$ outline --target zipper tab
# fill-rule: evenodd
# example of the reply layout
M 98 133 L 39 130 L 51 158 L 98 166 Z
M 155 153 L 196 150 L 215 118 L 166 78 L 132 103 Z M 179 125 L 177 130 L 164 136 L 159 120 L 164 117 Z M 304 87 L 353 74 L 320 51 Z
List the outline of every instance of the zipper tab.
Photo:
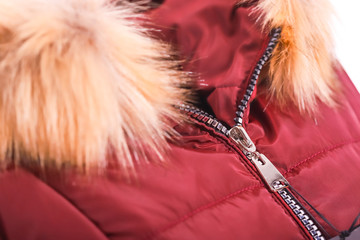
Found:
M 270 189 L 275 192 L 279 191 L 288 186 L 289 184 L 288 182 L 284 177 L 272 163 L 265 155 L 257 152 L 250 154 L 250 155 L 252 163 L 254 164 L 257 169 L 261 174 L 263 178 L 266 182 Z
M 250 138 L 245 130 L 242 126 L 235 126 L 229 130 L 228 134 L 231 139 L 240 146 L 244 153 L 247 157 L 255 166 L 260 174 L 267 184 L 272 191 L 277 192 L 287 187 L 289 183 L 272 163 L 265 155 L 258 152 L 255 145 Z

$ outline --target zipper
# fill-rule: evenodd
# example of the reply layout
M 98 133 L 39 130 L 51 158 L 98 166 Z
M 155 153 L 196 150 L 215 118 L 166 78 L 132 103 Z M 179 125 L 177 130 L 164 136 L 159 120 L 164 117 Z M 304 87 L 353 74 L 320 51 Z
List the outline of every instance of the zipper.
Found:
M 257 170 L 257 171 L 271 192 L 281 198 L 283 203 L 291 210 L 306 233 L 315 240 L 325 240 L 323 233 L 319 230 L 320 224 L 317 223 L 315 219 L 296 198 L 290 191 L 289 188 L 290 184 L 286 179 L 265 155 L 257 151 L 256 147 L 243 126 L 243 121 L 244 113 L 248 106 L 250 98 L 253 93 L 258 78 L 262 68 L 271 56 L 281 34 L 281 28 L 277 28 L 272 30 L 270 39 L 267 47 L 264 53 L 256 65 L 251 76 L 249 85 L 248 85 L 243 98 L 238 106 L 238 111 L 236 111 L 235 126 L 229 129 L 214 117 L 204 111 L 193 106 L 182 104 L 179 109 L 186 112 L 189 117 L 199 122 L 200 122 L 231 139 L 241 150 L 246 157 Z
M 255 145 L 250 138 L 245 130 L 242 126 L 235 126 L 228 131 L 228 135 L 242 150 L 245 155 L 251 162 L 256 168 L 271 191 L 276 192 L 285 188 L 289 185 L 288 181 L 285 178 L 265 155 L 257 151 Z
M 239 147 L 247 158 L 256 168 L 261 177 L 269 188 L 271 192 L 275 194 L 282 199 L 282 200 L 298 219 L 297 223 L 301 224 L 303 229 L 315 240 L 325 240 L 325 238 L 320 230 L 319 225 L 314 218 L 304 207 L 288 189 L 289 183 L 286 179 L 271 162 L 265 155 L 257 151 L 255 145 L 250 138 L 245 130 L 242 126 L 234 126 L 233 128 L 229 129 L 213 116 L 200 109 L 193 106 L 182 104 L 179 108 L 191 118 L 198 122 L 202 123 L 230 139 Z
M 276 28 L 274 29 L 273 29 L 271 33 L 270 32 L 271 37 L 263 55 L 261 57 L 255 66 L 255 67 L 251 76 L 250 81 L 247 87 L 244 95 L 243 98 L 238 106 L 238 110 L 236 112 L 236 117 L 234 118 L 235 124 L 236 125 L 242 125 L 243 123 L 243 119 L 244 113 L 249 104 L 249 101 L 254 90 L 260 73 L 262 69 L 265 64 L 270 58 L 276 46 L 281 33 L 281 28 Z
M 284 201 L 291 209 L 292 211 L 297 217 L 305 227 L 306 229 L 311 235 L 315 240 L 325 240 L 325 239 L 322 233 L 316 223 L 314 219 L 299 202 L 287 188 L 285 188 L 279 191 L 278 192 L 278 193 Z
M 228 131 L 228 137 L 234 141 L 238 145 L 245 155 L 251 162 L 256 168 L 264 181 L 270 190 L 282 198 L 283 202 L 289 207 L 309 234 L 316 240 L 325 240 L 324 236 L 317 225 L 318 224 L 311 214 L 305 209 L 295 197 L 288 189 L 290 184 L 286 179 L 265 155 L 257 151 L 255 145 L 250 138 L 242 126 L 235 126 Z

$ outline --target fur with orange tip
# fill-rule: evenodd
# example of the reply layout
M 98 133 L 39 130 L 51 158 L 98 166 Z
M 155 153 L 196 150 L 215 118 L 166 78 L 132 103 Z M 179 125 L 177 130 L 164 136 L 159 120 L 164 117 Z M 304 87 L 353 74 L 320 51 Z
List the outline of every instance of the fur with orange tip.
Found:
M 167 145 L 166 141 L 173 133 L 168 121 L 181 118 L 174 106 L 185 101 L 187 93 L 179 86 L 186 84 L 182 73 L 177 68 L 178 62 L 170 60 L 169 47 L 146 35 L 147 30 L 141 24 L 143 17 L 135 5 L 116 4 L 106 0 L 0 0 L 0 161 L 2 169 L 10 163 L 20 165 L 33 163 L 42 167 L 53 166 L 57 168 L 71 166 L 86 172 L 91 168 L 102 169 L 106 168 L 109 154 L 116 158 L 116 164 L 127 171 L 133 169 L 135 162 L 147 159 L 147 152 L 157 153 L 156 158 L 160 160 Z
M 338 85 L 333 68 L 335 62 L 333 40 L 331 29 L 331 18 L 333 14 L 333 10 L 331 5 L 328 0 L 260 0 L 256 1 L 248 0 L 239 0 L 240 4 L 250 3 L 253 7 L 253 15 L 258 16 L 258 22 L 261 26 L 263 31 L 267 31 L 273 28 L 281 27 L 282 31 L 280 39 L 271 59 L 268 68 L 268 78 L 263 79 L 267 88 L 270 92 L 270 97 L 276 98 L 276 104 L 282 107 L 291 104 L 297 106 L 300 112 L 312 114 L 316 113 L 317 104 L 319 100 L 330 106 L 337 106 L 334 97 L 334 92 L 338 90 Z

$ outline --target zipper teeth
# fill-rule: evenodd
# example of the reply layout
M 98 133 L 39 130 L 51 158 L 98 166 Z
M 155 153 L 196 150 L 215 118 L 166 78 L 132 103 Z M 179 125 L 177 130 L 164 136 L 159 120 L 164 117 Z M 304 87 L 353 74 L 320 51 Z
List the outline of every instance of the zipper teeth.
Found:
M 325 240 L 324 236 L 317 226 L 313 217 L 308 215 L 305 209 L 292 194 L 285 188 L 276 193 L 283 199 L 285 203 L 292 211 L 297 217 L 310 235 L 312 236 L 314 240 Z M 216 118 L 202 110 L 199 109 L 193 106 L 183 104 L 180 106 L 180 110 L 184 111 L 188 116 L 197 121 L 203 123 L 209 127 L 222 134 L 228 137 L 228 128 L 219 122 Z M 250 157 L 249 152 L 243 150 L 244 156 Z
M 257 63 L 252 74 L 250 82 L 246 90 L 245 94 L 243 98 L 238 106 L 238 111 L 235 112 L 237 116 L 234 120 L 236 125 L 242 125 L 244 114 L 247 107 L 252 94 L 255 88 L 256 83 L 262 68 L 271 56 L 276 45 L 279 39 L 281 32 L 281 28 L 274 28 L 271 33 L 271 38 L 266 49 L 264 53 L 260 59 Z M 228 128 L 219 122 L 216 118 L 209 114 L 193 106 L 183 104 L 180 106 L 180 110 L 186 111 L 188 115 L 197 120 L 211 127 L 217 131 L 225 135 L 228 135 Z
M 271 38 L 266 49 L 264 53 L 258 62 L 254 70 L 249 84 L 246 90 L 245 94 L 243 98 L 238 106 L 238 110 L 236 113 L 237 117 L 234 118 L 235 126 L 242 125 L 243 121 L 244 113 L 248 105 L 251 96 L 253 92 L 258 78 L 262 68 L 271 56 L 280 36 L 281 28 L 277 28 L 272 31 Z M 300 221 L 307 231 L 313 238 L 315 240 L 325 240 L 325 239 L 322 233 L 318 228 L 313 217 L 308 215 L 305 209 L 289 191 L 285 188 L 277 192 L 277 193 L 284 201 L 286 205 L 290 208 Z M 225 126 L 213 116 L 202 110 L 193 106 L 182 104 L 179 108 L 180 110 L 185 112 L 188 116 L 195 120 L 204 124 L 218 132 L 228 137 L 229 129 Z M 243 150 L 244 156 L 250 157 L 250 152 Z
M 286 189 L 283 189 L 279 191 L 278 192 L 281 197 L 290 208 L 297 217 L 305 227 L 307 230 L 315 240 L 325 240 L 325 239 L 322 233 L 316 225 L 315 223 L 304 208 L 302 206 L 290 192 Z
M 183 104 L 180 106 L 180 110 L 184 111 L 188 114 L 187 115 L 196 120 L 203 123 L 212 128 L 216 131 L 221 133 L 225 135 L 227 135 L 228 131 L 229 131 L 228 128 L 221 123 L 216 118 L 209 114 L 195 107 L 188 105 Z
M 254 90 L 261 70 L 265 64 L 270 58 L 279 39 L 281 32 L 281 28 L 277 28 L 271 31 L 271 38 L 266 49 L 264 53 L 260 59 L 257 63 L 251 76 L 250 82 L 246 90 L 243 98 L 238 106 L 238 110 L 236 112 L 236 117 L 234 118 L 235 124 L 236 125 L 242 125 L 243 121 L 244 113 L 247 107 L 252 94 Z

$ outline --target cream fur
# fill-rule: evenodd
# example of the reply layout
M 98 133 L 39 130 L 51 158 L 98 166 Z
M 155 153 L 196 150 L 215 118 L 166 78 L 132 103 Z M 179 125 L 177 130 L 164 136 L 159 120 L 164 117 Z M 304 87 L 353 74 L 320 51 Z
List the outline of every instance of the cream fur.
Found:
M 148 152 L 157 153 L 160 160 L 171 130 L 167 120 L 180 118 L 173 106 L 184 101 L 184 92 L 177 87 L 182 84 L 180 73 L 175 68 L 177 63 L 164 60 L 170 58 L 167 47 L 147 36 L 137 21 L 143 16 L 135 14 L 136 8 L 125 6 L 116 6 L 104 0 L 0 0 L 0 162 L 2 167 L 6 167 L 10 162 L 20 165 L 34 162 L 43 166 L 74 166 L 82 170 L 94 167 L 101 169 L 107 166 L 106 156 L 115 156 L 118 166 L 130 170 L 136 161 L 146 158 Z
M 331 106 L 335 106 L 333 94 L 338 85 L 333 70 L 334 57 L 333 52 L 333 43 L 331 29 L 331 16 L 333 11 L 328 0 L 260 0 L 255 4 L 254 13 L 259 15 L 259 21 L 266 32 L 272 28 L 281 27 L 282 31 L 279 43 L 275 50 L 269 65 L 269 74 L 270 78 L 268 84 L 272 96 L 277 99 L 277 103 L 281 106 L 291 103 L 295 105 L 303 112 L 313 113 L 316 111 L 317 101 L 319 100 Z M 240 2 L 250 2 L 247 0 Z

